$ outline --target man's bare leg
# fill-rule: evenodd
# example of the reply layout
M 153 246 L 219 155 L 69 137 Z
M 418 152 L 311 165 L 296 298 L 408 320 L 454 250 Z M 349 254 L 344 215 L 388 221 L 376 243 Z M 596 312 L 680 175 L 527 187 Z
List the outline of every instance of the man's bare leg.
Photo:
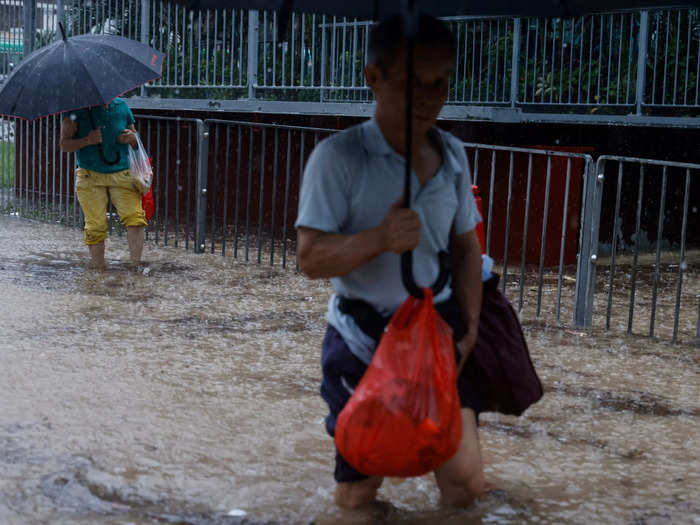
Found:
M 104 241 L 97 244 L 92 245 L 88 245 L 89 251 L 91 258 L 91 267 L 96 270 L 101 271 L 105 270 L 105 260 L 104 256 L 105 252 L 105 245 Z
M 142 255 L 145 236 L 145 227 L 141 226 L 132 226 L 127 228 L 127 236 L 130 253 L 130 260 L 132 264 L 136 265 L 140 263 Z
M 338 483 L 336 487 L 335 498 L 335 503 L 340 507 L 354 509 L 372 503 L 376 501 L 377 492 L 383 481 L 383 477 L 370 477 L 363 480 L 352 482 L 346 482 Z
M 441 492 L 442 503 L 446 505 L 463 507 L 469 505 L 486 490 L 486 484 L 483 472 L 483 462 L 479 443 L 476 416 L 470 408 L 462 409 L 462 417 L 463 435 L 457 452 L 453 457 L 435 471 L 436 480 Z

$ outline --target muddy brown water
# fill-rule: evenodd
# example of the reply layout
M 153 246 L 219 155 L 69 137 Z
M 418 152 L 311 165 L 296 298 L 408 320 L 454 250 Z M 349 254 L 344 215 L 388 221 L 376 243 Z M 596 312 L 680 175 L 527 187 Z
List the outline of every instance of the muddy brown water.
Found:
M 166 523 L 207 525 L 253 523 L 628 523 L 633 524 L 700 523 L 700 355 L 695 348 L 594 329 L 586 330 L 526 316 L 524 324 L 534 362 L 546 388 L 545 398 L 519 418 L 485 413 L 480 431 L 488 481 L 496 488 L 467 510 L 442 509 L 433 477 L 386 481 L 379 494 L 390 503 L 360 514 L 341 512 L 333 506 L 332 443 L 323 430 L 324 405 L 318 394 L 320 375 L 319 357 L 329 285 L 310 281 L 290 270 L 242 262 L 216 255 L 198 255 L 147 243 L 145 254 L 147 273 L 128 269 L 126 240 L 114 235 L 107 243 L 109 270 L 100 275 L 87 269 L 81 231 L 0 216 L 0 524 L 141 524 Z

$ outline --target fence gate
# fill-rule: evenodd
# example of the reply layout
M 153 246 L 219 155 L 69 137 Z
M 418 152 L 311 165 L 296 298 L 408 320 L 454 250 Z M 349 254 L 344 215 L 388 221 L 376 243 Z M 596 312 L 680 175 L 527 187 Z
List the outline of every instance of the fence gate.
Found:
M 581 270 L 582 309 L 578 323 L 588 325 L 604 321 L 606 329 L 621 329 L 627 332 L 669 339 L 673 342 L 686 342 L 700 346 L 700 249 L 688 250 L 687 245 L 699 246 L 698 205 L 700 198 L 700 165 L 614 156 L 601 156 L 587 179 L 589 208 L 582 239 Z

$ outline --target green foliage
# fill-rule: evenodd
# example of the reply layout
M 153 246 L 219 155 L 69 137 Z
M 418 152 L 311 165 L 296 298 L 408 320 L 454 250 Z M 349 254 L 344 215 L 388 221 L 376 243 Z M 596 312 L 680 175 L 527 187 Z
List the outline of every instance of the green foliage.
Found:
M 15 167 L 15 146 L 14 142 L 4 142 L 0 142 L 0 188 L 10 188 L 14 187 Z

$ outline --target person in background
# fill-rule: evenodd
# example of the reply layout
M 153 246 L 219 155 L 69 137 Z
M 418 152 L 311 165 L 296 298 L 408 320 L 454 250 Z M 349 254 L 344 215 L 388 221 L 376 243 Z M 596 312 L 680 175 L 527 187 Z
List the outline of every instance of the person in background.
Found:
M 65 113 L 61 122 L 60 145 L 61 152 L 76 152 L 75 192 L 85 217 L 84 239 L 90 253 L 92 266 L 99 271 L 105 268 L 105 240 L 107 236 L 107 206 L 110 198 L 122 223 L 126 227 L 131 263 L 135 265 L 140 263 L 143 249 L 146 220 L 139 191 L 132 184 L 129 169 L 128 147 L 137 145 L 133 114 L 127 104 L 122 98 L 116 98 L 106 105 L 77 110 Z

